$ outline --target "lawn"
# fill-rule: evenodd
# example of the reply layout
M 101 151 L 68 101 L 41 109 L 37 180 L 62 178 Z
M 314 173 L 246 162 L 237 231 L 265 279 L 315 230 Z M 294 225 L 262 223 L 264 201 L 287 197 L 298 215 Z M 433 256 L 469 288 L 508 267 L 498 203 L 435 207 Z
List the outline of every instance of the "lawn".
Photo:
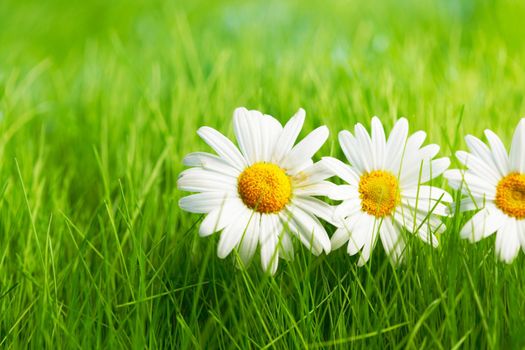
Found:
M 525 116 L 525 28 L 525 3 L 515 0 L 463 2 L 450 0 L 362 1 L 131 1 L 1 0 L 0 9 L 0 348 L 110 348 L 227 348 L 361 348 L 508 349 L 525 347 L 525 255 L 521 252 L 511 265 L 499 262 L 494 253 L 494 235 L 474 245 L 459 238 L 459 230 L 472 213 L 452 215 L 436 250 L 410 235 L 405 264 L 393 266 L 378 243 L 368 264 L 360 268 L 344 248 L 316 257 L 295 240 L 295 260 L 281 263 L 275 276 L 263 274 L 258 255 L 246 270 L 236 269 L 232 257 L 222 260 L 217 257 L 218 234 L 204 239 L 197 234 L 202 216 L 181 211 L 177 201 L 188 193 L 176 189 L 185 153 L 210 150 L 195 132 L 206 124 L 233 138 L 232 113 L 238 105 L 261 110 L 284 122 L 301 107 L 307 111 L 301 138 L 321 124 L 331 129 L 329 139 L 314 159 L 327 155 L 343 158 L 336 134 L 360 121 L 369 128 L 372 115 L 380 116 L 388 132 L 401 115 L 409 119 L 411 131 L 426 130 L 427 142 L 441 145 L 439 156 L 450 156 L 454 167 L 459 165 L 453 153 L 465 148 L 464 135 L 483 136 L 483 129 L 492 128 L 508 146 L 519 118 Z M 432 184 L 451 190 L 440 176 Z M 330 236 L 335 230 L 326 224 Z

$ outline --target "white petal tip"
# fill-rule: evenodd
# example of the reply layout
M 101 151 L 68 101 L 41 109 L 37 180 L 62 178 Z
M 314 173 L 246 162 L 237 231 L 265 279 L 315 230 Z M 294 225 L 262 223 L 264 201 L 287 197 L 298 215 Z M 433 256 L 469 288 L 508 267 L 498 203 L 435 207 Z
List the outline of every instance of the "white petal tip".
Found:
M 325 133 L 327 138 L 329 134 L 329 130 L 327 126 L 325 125 L 322 126 L 317 129 L 321 130 L 319 131 L 323 133 L 323 136 Z
M 305 110 L 303 108 L 299 108 L 297 112 L 295 113 L 291 119 L 301 119 L 301 125 L 304 121 L 306 114 Z
M 199 236 L 203 238 L 206 237 L 207 237 L 214 233 L 212 231 L 212 233 L 202 230 L 204 229 L 199 228 L 199 233 L 198 231 Z
M 346 136 L 350 136 L 352 135 L 350 131 L 346 130 L 341 130 L 340 132 L 339 130 L 338 137 L 341 138 Z
M 203 134 L 205 134 L 209 132 L 210 130 L 214 130 L 213 129 L 207 126 L 203 126 L 201 127 L 197 130 L 197 134 L 201 137 L 203 137 Z
M 489 129 L 485 129 L 484 132 L 484 134 L 488 137 L 494 136 L 496 134 L 491 130 Z
M 243 107 L 236 107 L 234 111 L 234 115 L 236 115 L 240 113 L 243 113 L 248 112 L 247 108 Z
M 224 259 L 229 255 L 227 254 L 226 254 L 223 252 L 218 251 L 217 254 L 218 258 L 223 259 Z
M 505 257 L 500 254 L 498 254 L 498 257 L 500 261 L 506 264 L 510 264 L 515 260 L 515 256 L 511 257 Z

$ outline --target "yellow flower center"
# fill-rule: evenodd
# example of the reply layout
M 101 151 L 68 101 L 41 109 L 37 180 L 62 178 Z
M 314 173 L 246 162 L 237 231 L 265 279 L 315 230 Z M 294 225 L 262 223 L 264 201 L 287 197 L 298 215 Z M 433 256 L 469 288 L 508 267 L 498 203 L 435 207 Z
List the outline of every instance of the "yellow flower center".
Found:
M 283 169 L 274 164 L 266 163 L 255 163 L 243 171 L 238 178 L 238 192 L 245 205 L 261 213 L 273 213 L 278 212 L 283 209 L 290 199 L 292 191 L 290 178 Z
M 361 202 L 361 207 L 363 211 L 378 218 L 392 214 L 396 206 L 400 201 L 400 192 L 397 178 L 389 172 L 380 170 L 376 170 L 361 176 L 359 183 L 359 191 Z
M 525 219 L 525 174 L 515 173 L 511 173 L 500 180 L 496 189 L 496 206 L 509 216 L 519 219 Z

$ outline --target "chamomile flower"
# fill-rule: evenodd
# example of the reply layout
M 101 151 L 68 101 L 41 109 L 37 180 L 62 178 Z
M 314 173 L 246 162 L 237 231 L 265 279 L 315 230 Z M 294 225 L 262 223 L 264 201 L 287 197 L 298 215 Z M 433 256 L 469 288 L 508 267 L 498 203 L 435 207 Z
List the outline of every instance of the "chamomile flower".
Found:
M 461 237 L 476 242 L 496 232 L 495 249 L 497 256 L 503 261 L 510 263 L 517 256 L 520 246 L 525 250 L 525 119 L 521 119 L 514 133 L 509 155 L 499 137 L 490 130 L 485 130 L 485 135 L 488 141 L 488 146 L 476 137 L 468 135 L 465 139 L 470 152 L 458 151 L 455 156 L 468 169 L 464 170 L 449 170 L 444 174 L 452 188 L 461 189 L 464 196 L 460 204 L 460 211 L 480 210 L 465 224 L 460 233 Z
M 311 158 L 325 142 L 329 133 L 326 126 L 319 127 L 294 146 L 305 119 L 305 112 L 301 109 L 283 126 L 274 118 L 256 111 L 238 107 L 233 116 L 234 130 L 239 150 L 229 139 L 210 127 L 203 127 L 198 130 L 199 135 L 218 155 L 199 152 L 186 155 L 183 164 L 193 167 L 182 172 L 178 181 L 178 187 L 182 190 L 200 193 L 181 198 L 179 206 L 189 212 L 207 214 L 200 226 L 199 232 L 202 237 L 221 231 L 217 254 L 223 259 L 236 249 L 243 263 L 247 264 L 252 258 L 259 244 L 261 248 L 261 260 L 263 269 L 273 274 L 277 269 L 279 257 L 290 258 L 294 255 L 291 235 L 295 236 L 316 255 L 330 251 L 330 240 L 318 217 L 328 221 L 332 219 L 333 208 L 313 196 L 325 196 L 334 185 L 324 180 L 332 175 L 320 162 L 314 163 Z
M 367 262 L 379 236 L 385 250 L 394 263 L 402 259 L 405 247 L 404 230 L 417 234 L 423 241 L 438 246 L 437 234 L 441 233 L 446 229 L 439 217 L 448 214 L 447 203 L 452 202 L 452 197 L 442 189 L 424 184 L 443 173 L 451 163 L 448 158 L 433 159 L 439 151 L 439 146 L 433 144 L 421 147 L 427 135 L 421 130 L 408 137 L 408 121 L 403 118 L 397 121 L 387 140 L 379 118 L 373 117 L 371 124 L 371 137 L 361 123 L 356 125 L 353 134 L 346 130 L 339 133 L 339 143 L 350 165 L 330 157 L 323 158 L 324 164 L 346 183 L 332 193 L 330 198 L 344 201 L 334 210 L 338 228 L 331 239 L 332 249 L 336 249 L 348 242 L 347 251 L 350 256 L 361 252 L 358 265 L 362 266 Z

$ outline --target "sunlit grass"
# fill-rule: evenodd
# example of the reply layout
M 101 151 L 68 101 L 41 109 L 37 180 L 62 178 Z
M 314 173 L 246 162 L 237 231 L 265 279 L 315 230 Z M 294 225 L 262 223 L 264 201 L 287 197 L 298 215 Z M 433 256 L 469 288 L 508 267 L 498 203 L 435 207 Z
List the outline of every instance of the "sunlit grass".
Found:
M 524 116 L 525 55 L 522 25 L 525 7 L 517 1 L 462 3 L 451 1 L 285 2 L 193 1 L 178 5 L 159 1 L 93 1 L 75 4 L 61 0 L 40 2 L 6 0 L 0 4 L 0 348 L 68 348 L 299 348 L 330 346 L 344 348 L 518 348 L 525 345 L 525 259 L 522 252 L 510 267 L 495 259 L 493 237 L 473 245 L 459 239 L 459 229 L 470 214 L 452 216 L 436 250 L 415 239 L 409 239 L 406 264 L 394 269 L 378 244 L 369 263 L 360 269 L 344 249 L 316 258 L 298 243 L 294 262 L 281 262 L 275 278 L 263 275 L 257 256 L 247 271 L 235 269 L 232 258 L 221 260 L 216 257 L 217 235 L 203 240 L 196 234 L 201 217 L 182 212 L 176 204 L 183 194 L 175 188 L 184 153 L 209 150 L 195 133 L 199 126 L 209 125 L 232 137 L 231 115 L 237 105 L 260 109 L 285 122 L 300 106 L 308 112 L 302 136 L 324 123 L 332 133 L 319 154 L 342 157 L 335 134 L 359 121 L 368 126 L 372 115 L 379 115 L 389 130 L 398 116 L 407 116 L 412 130 L 426 130 L 428 142 L 441 144 L 440 156 L 450 156 L 464 146 L 463 136 L 470 133 L 480 137 L 485 127 L 494 130 L 508 143 L 519 117 Z

